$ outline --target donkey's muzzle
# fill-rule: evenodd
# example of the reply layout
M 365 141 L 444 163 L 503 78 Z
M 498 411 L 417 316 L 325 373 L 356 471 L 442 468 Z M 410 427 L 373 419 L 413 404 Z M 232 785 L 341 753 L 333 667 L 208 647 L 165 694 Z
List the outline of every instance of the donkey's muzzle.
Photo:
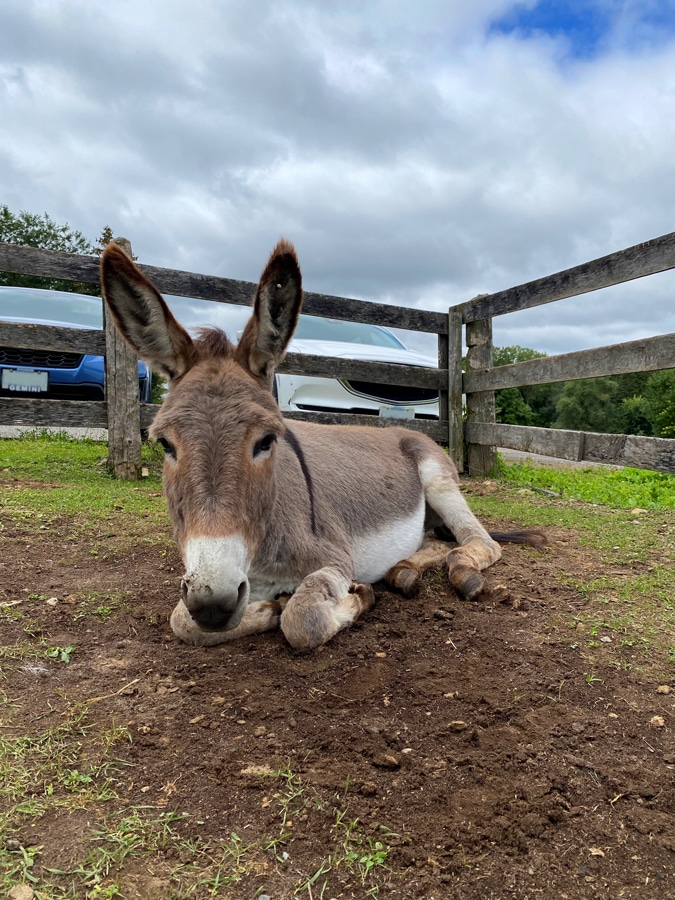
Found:
M 201 586 L 201 590 L 196 591 L 188 575 L 182 579 L 181 588 L 183 601 L 192 618 L 201 629 L 208 631 L 230 630 L 238 625 L 248 604 L 249 588 L 247 580 L 242 581 L 237 590 L 228 596 L 220 596 L 210 588 Z

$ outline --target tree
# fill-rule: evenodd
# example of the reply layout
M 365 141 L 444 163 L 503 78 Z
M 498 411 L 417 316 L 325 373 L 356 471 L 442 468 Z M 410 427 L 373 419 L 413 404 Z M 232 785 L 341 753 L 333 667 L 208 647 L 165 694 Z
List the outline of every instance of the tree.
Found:
M 496 417 L 498 422 L 521 425 L 533 425 L 539 427 L 551 427 L 556 414 L 555 410 L 556 402 L 562 388 L 557 384 L 538 384 L 498 390 L 495 395 Z M 498 366 L 512 364 L 546 356 L 546 354 L 533 349 L 515 345 L 504 347 L 494 347 L 493 352 L 493 365 Z
M 623 433 L 624 423 L 621 405 L 617 401 L 619 389 L 615 380 L 608 377 L 566 382 L 556 406 L 557 418 L 553 426 L 557 428 L 604 433 Z
M 93 254 L 94 248 L 80 231 L 74 230 L 67 224 L 59 225 L 46 213 L 40 215 L 22 211 L 17 214 L 12 213 L 6 205 L 0 205 L 0 241 L 7 243 L 56 251 L 88 255 Z M 98 285 L 68 281 L 60 279 L 4 272 L 0 272 L 0 285 L 8 285 L 22 287 L 35 287 L 97 295 L 101 294 Z
M 646 383 L 644 392 L 645 412 L 655 435 L 660 437 L 675 438 L 675 369 L 653 372 Z

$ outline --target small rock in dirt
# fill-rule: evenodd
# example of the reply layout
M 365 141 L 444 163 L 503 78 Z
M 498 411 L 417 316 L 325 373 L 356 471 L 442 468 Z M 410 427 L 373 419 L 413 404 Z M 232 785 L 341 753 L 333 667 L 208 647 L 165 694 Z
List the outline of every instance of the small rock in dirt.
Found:
M 601 642 L 606 643 L 612 643 L 612 638 L 608 636 L 602 636 L 600 639 Z
M 21 849 L 21 844 L 19 840 L 11 838 L 7 838 L 4 843 L 6 849 L 10 851 L 15 851 Z
M 663 717 L 657 715 L 650 718 L 650 726 L 660 728 L 665 726 L 665 721 Z
M 448 621 L 454 619 L 454 611 L 440 608 L 434 612 L 434 618 L 441 620 Z
M 32 900 L 35 896 L 33 889 L 28 885 L 23 884 L 21 885 L 16 885 L 10 889 L 7 895 L 7 900 Z
M 392 770 L 398 769 L 400 766 L 400 762 L 396 757 L 389 754 L 385 754 L 376 754 L 373 758 L 372 763 L 377 767 Z
M 464 731 L 468 727 L 467 723 L 461 720 L 455 720 L 451 722 L 447 726 L 450 731 L 458 733 Z
M 668 685 L 663 684 L 665 685 L 659 685 L 657 688 L 657 694 L 662 694 L 666 695 L 670 693 L 672 688 Z
M 265 894 L 261 894 L 260 896 L 259 894 L 258 900 L 271 900 L 271 899 L 270 895 Z
M 47 598 L 46 604 L 52 607 L 56 606 L 59 602 L 57 597 L 52 597 L 48 599 Z
M 371 797 L 376 795 L 377 791 L 377 787 L 375 783 L 371 782 L 362 782 L 357 789 L 358 793 L 366 797 Z
M 257 726 L 254 730 L 254 736 L 259 737 L 265 735 L 266 731 L 266 727 L 263 725 L 259 725 L 261 726 Z

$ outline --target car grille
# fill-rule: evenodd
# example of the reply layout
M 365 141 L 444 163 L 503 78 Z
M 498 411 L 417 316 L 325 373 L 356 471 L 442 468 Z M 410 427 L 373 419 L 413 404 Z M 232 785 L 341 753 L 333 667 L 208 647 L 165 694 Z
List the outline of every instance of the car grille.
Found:
M 84 355 L 70 352 L 34 350 L 9 347 L 0 347 L 0 365 L 15 366 L 28 366 L 42 368 L 75 369 L 81 364 Z
M 350 391 L 388 403 L 401 404 L 421 402 L 430 402 L 438 399 L 438 391 L 431 389 L 358 381 L 347 381 L 343 383 Z

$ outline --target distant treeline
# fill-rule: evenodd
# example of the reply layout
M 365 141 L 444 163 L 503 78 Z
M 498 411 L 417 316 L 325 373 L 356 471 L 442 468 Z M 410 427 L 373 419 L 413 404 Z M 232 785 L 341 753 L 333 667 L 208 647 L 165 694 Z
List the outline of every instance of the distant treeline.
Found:
M 626 434 L 675 438 L 675 369 L 647 373 L 639 373 L 504 389 L 496 392 L 496 414 L 498 422 L 513 424 L 596 432 Z M 513 346 L 494 349 L 494 365 L 499 366 L 545 356 L 546 354 L 527 348 Z

